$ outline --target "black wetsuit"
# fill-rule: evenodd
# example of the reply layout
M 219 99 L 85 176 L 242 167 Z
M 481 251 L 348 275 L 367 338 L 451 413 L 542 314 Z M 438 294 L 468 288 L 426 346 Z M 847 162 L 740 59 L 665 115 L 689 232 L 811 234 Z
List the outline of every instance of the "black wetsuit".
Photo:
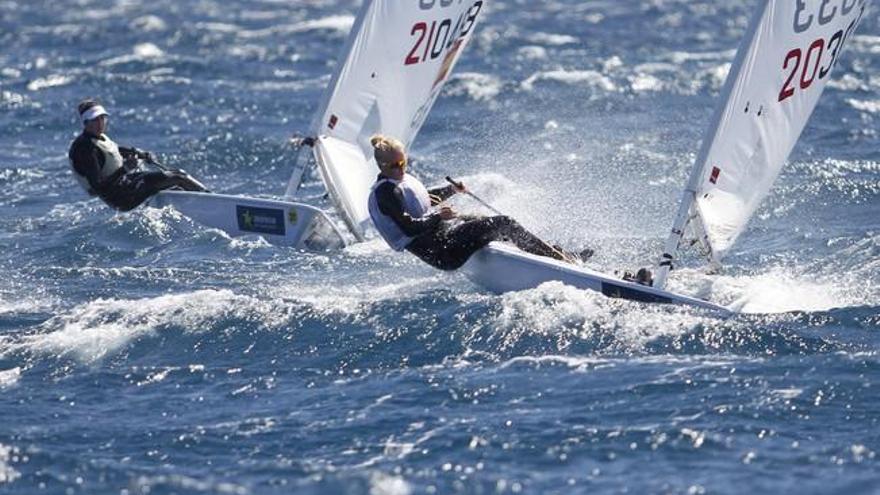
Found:
M 511 242 L 524 251 L 538 255 L 562 259 L 559 253 L 520 225 L 512 218 L 505 216 L 481 217 L 461 217 L 448 221 L 441 220 L 439 213 L 432 213 L 420 218 L 414 218 L 405 211 L 404 202 L 393 183 L 388 182 L 376 188 L 376 200 L 381 213 L 391 218 L 407 236 L 414 237 L 405 249 L 432 266 L 444 270 L 454 270 L 460 267 L 477 251 L 493 241 L 504 241 Z M 456 193 L 453 185 L 429 190 L 432 205 L 436 205 Z
M 203 187 L 183 172 L 173 171 L 145 171 L 137 169 L 139 151 L 134 148 L 117 147 L 122 160 L 122 167 L 116 162 L 120 159 L 112 156 L 112 146 L 98 146 L 95 141 L 100 141 L 102 145 L 113 144 L 104 134 L 97 137 L 84 131 L 71 145 L 69 152 L 69 158 L 75 174 L 90 195 L 96 195 L 111 207 L 121 211 L 128 211 L 138 206 L 151 196 L 162 190 L 176 187 L 187 191 L 206 191 Z M 104 169 L 108 167 L 113 167 L 112 172 Z

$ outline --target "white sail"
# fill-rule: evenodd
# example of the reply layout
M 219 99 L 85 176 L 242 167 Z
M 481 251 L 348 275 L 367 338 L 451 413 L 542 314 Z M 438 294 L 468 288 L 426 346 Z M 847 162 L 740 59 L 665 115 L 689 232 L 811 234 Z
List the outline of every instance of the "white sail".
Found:
M 367 0 L 352 30 L 345 56 L 331 82 L 325 104 L 318 110 L 313 130 L 320 137 L 313 150 L 324 181 L 348 226 L 359 240 L 370 221 L 366 208 L 370 187 L 377 173 L 368 138 L 377 133 L 395 136 L 408 147 L 416 135 L 454 65 L 474 31 L 477 20 L 484 8 L 485 0 Z
M 710 249 L 712 262 L 720 263 L 772 187 L 824 89 L 846 43 L 851 37 L 867 6 L 868 0 L 763 0 L 732 66 L 722 97 L 723 105 L 716 114 L 696 162 L 665 252 L 657 282 L 661 288 L 689 217 L 700 223 L 695 230 L 703 233 L 703 243 Z

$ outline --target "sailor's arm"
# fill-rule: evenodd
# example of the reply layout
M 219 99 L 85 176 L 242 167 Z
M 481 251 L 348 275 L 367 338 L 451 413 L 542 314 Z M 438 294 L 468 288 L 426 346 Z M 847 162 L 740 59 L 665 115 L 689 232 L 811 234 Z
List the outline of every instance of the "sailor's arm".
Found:
M 378 187 L 376 191 L 376 198 L 379 209 L 381 213 L 391 218 L 401 229 L 408 237 L 415 237 L 433 230 L 438 226 L 442 219 L 439 213 L 433 213 L 420 218 L 414 218 L 405 211 L 403 201 L 393 184 L 387 183 Z
M 431 201 L 432 206 L 436 206 L 457 193 L 458 189 L 452 185 L 445 186 L 441 186 L 429 189 L 428 191 Z

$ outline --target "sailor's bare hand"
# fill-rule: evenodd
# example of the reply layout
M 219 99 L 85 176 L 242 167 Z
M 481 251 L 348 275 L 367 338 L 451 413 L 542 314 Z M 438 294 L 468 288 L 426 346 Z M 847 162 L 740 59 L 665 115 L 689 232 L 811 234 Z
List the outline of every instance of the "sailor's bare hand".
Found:
M 467 193 L 469 189 L 465 186 L 463 182 L 458 182 L 454 184 L 455 191 L 458 193 Z
M 449 206 L 444 206 L 439 209 L 439 214 L 442 220 L 449 220 L 457 217 L 457 213 Z

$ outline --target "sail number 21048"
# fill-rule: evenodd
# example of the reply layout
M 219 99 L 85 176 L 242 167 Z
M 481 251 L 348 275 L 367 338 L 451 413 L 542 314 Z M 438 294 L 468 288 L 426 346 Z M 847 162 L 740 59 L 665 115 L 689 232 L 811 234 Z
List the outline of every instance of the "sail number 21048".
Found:
M 469 8 L 460 15 L 453 26 L 453 19 L 449 18 L 438 21 L 426 22 L 416 22 L 412 27 L 410 33 L 413 40 L 413 44 L 404 61 L 405 66 L 436 59 L 454 44 L 457 40 L 465 38 L 471 31 L 483 5 L 483 0 L 478 0 Z M 456 0 L 420 0 L 420 9 L 429 10 L 435 7 L 446 7 L 452 5 Z M 463 0 L 457 0 L 458 4 Z
M 865 0 L 843 0 L 840 14 L 844 15 L 850 12 L 857 3 L 862 4 L 858 17 L 851 22 L 845 30 L 841 29 L 835 32 L 827 41 L 823 38 L 816 39 L 805 50 L 801 48 L 794 48 L 786 54 L 782 66 L 783 70 L 788 72 L 788 76 L 779 93 L 778 101 L 782 102 L 795 94 L 798 89 L 805 90 L 809 88 L 817 78 L 821 80 L 827 76 L 837 61 L 839 53 L 853 31 L 858 24 L 865 10 Z M 804 0 L 797 0 L 797 8 L 794 21 L 794 32 L 802 32 L 807 30 L 813 22 L 814 16 L 804 14 Z M 832 0 L 822 0 L 817 20 L 819 25 L 828 24 L 837 13 L 837 6 L 826 12 L 826 7 Z

